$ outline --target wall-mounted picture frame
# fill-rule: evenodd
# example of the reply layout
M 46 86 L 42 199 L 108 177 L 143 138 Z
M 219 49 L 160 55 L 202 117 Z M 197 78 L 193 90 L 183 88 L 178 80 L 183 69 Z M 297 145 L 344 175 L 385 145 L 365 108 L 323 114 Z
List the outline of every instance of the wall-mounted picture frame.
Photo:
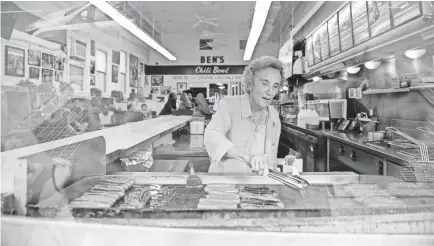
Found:
M 91 60 L 90 63 L 90 74 L 95 74 L 95 67 L 96 63 L 95 65 L 95 60 Z
M 63 82 L 63 72 L 59 71 L 55 71 L 55 82 Z
M 155 94 L 159 94 L 160 88 L 157 86 L 153 86 L 152 88 L 152 92 Z
M 118 76 L 119 72 L 118 74 L 119 67 L 116 65 L 112 65 L 112 82 L 114 83 L 118 83 Z
M 90 84 L 91 86 L 95 86 L 96 82 L 95 84 L 95 76 L 92 76 L 91 74 L 90 79 Z
M 40 68 L 38 67 L 29 67 L 29 79 L 39 80 L 40 78 Z
M 41 52 L 36 51 L 28 49 L 28 65 L 35 66 L 41 66 Z
M 42 82 L 45 83 L 52 83 L 53 81 L 53 70 L 47 69 L 42 69 Z
M 5 65 L 6 63 L 5 71 L 5 75 L 9 76 L 20 77 L 24 77 L 25 73 L 25 50 L 23 49 L 13 47 L 9 46 L 5 46 Z
M 48 54 L 44 53 L 42 53 L 42 67 L 47 68 L 53 69 L 54 65 L 54 59 L 53 55 Z
M 187 82 L 178 82 L 177 85 L 177 94 L 179 95 L 185 90 L 187 90 Z
M 57 70 L 63 71 L 64 69 L 64 64 L 65 60 L 64 58 L 54 57 L 54 69 Z
M 161 93 L 159 94 L 164 95 L 169 95 L 171 91 L 172 87 L 170 86 L 164 86 L 160 87 L 160 91 Z
M 139 62 L 137 57 L 131 54 L 129 56 L 130 60 L 129 73 L 130 71 L 129 82 L 130 87 L 137 87 L 138 83 L 138 82 Z
M 157 75 L 159 76 L 151 76 L 151 86 L 163 86 L 164 84 L 164 77 L 161 75 Z

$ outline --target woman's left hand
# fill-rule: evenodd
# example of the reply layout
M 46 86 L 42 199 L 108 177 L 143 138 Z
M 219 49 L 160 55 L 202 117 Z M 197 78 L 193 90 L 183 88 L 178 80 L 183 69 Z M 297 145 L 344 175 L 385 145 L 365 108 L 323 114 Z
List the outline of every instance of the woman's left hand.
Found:
M 253 172 L 260 175 L 264 175 L 264 176 L 268 175 L 268 156 L 267 154 L 264 154 L 260 155 L 256 155 L 251 158 L 250 163 L 251 167 Z

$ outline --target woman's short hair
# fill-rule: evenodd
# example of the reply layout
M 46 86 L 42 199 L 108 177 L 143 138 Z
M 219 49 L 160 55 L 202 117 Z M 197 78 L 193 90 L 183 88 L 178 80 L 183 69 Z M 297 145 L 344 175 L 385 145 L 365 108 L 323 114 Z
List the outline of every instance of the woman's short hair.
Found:
M 141 107 L 146 106 L 147 108 L 147 104 L 146 103 L 142 103 L 144 104 L 141 104 Z
M 108 105 L 109 111 L 112 111 L 114 114 L 116 112 L 116 108 L 113 104 L 109 104 L 111 105 Z
M 284 78 L 283 69 L 283 65 L 281 61 L 274 57 L 270 56 L 261 56 L 251 61 L 247 67 L 245 69 L 243 75 L 243 79 L 244 87 L 246 92 L 250 92 L 251 89 L 253 85 L 254 79 L 254 75 L 259 71 L 266 68 L 273 68 L 277 69 L 280 73 L 281 77 L 281 83 L 283 82 Z

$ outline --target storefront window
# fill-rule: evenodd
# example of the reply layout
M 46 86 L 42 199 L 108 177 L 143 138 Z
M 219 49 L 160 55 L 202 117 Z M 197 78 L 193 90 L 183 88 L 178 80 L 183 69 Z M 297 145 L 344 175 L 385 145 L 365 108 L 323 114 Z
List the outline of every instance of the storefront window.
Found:
M 96 71 L 97 69 L 96 79 L 97 83 L 99 83 L 103 84 L 103 91 L 106 92 L 107 90 L 107 83 L 106 79 L 107 69 L 107 53 L 100 50 L 97 50 L 96 55 Z
M 76 84 L 80 86 L 81 91 L 83 91 L 84 75 L 84 69 L 85 68 L 72 65 L 70 65 L 70 82 L 74 84 Z
M 126 79 L 127 63 L 126 56 L 127 56 L 126 52 L 122 51 L 120 51 L 120 62 L 119 73 L 120 71 L 119 79 L 125 94 L 127 93 L 126 83 Z

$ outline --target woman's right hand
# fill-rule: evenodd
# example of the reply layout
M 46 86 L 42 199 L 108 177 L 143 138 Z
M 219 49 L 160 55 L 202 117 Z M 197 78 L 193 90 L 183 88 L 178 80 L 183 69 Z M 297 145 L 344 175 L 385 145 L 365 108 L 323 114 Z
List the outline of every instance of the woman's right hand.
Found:
M 268 155 L 266 154 L 263 154 L 259 155 L 255 155 L 251 157 L 250 161 L 250 165 L 252 169 L 253 172 L 257 174 L 266 176 L 268 173 Z

